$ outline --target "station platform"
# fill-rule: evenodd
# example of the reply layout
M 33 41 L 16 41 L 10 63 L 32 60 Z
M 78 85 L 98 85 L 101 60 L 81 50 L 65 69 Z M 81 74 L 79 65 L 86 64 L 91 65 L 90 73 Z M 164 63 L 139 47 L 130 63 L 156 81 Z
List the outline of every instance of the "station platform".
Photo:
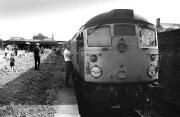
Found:
M 75 94 L 74 88 L 73 87 L 71 88 L 63 88 L 59 90 L 58 95 L 58 104 L 55 109 L 56 109 L 56 113 L 54 117 L 80 117 L 79 113 L 78 106 Z

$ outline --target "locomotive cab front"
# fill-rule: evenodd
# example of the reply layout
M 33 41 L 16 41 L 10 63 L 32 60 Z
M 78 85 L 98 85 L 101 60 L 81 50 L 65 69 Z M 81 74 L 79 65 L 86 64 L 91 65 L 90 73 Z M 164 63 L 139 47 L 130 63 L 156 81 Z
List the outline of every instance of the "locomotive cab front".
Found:
M 77 76 L 78 87 L 78 91 L 87 102 L 89 102 L 97 107 L 111 107 L 121 105 L 123 109 L 129 107 L 123 107 L 122 105 L 126 106 L 125 102 L 132 103 L 129 105 L 133 107 L 137 103 L 134 101 L 140 97 L 137 96 L 141 95 L 141 90 L 144 85 L 156 81 L 158 78 L 158 48 L 157 35 L 156 30 L 154 25 L 150 23 L 146 20 L 134 14 L 133 10 L 122 9 L 118 9 L 97 16 L 89 20 L 71 40 L 71 50 L 73 54 L 73 63 Z
M 148 24 L 142 26 L 138 24 L 126 23 L 116 23 L 114 24 L 108 24 L 92 27 L 86 30 L 85 33 L 86 36 L 84 46 L 84 59 L 85 81 L 89 82 L 108 83 L 127 83 L 146 82 L 153 81 L 158 79 L 158 50 L 156 34 L 155 29 L 152 25 Z

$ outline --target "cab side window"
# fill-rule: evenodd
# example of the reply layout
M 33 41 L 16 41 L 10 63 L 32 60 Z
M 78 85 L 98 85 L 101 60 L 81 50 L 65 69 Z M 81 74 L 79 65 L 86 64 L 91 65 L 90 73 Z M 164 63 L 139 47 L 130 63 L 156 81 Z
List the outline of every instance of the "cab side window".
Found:
M 81 33 L 77 36 L 76 41 L 76 47 L 77 51 L 76 49 L 77 53 L 77 57 L 76 55 L 77 59 L 77 63 L 80 64 L 80 61 L 81 53 L 84 47 L 84 40 L 83 33 Z
M 80 33 L 78 36 L 76 42 L 77 42 L 76 46 L 77 46 L 76 50 L 77 48 L 77 52 L 79 52 L 83 49 L 84 45 L 84 40 L 83 33 Z

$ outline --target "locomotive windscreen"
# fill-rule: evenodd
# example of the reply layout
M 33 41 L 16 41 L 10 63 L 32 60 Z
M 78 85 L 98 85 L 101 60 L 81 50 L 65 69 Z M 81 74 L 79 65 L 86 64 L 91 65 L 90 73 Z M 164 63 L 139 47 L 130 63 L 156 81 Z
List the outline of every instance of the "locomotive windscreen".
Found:
M 88 32 L 89 36 L 88 34 L 88 46 L 93 47 L 106 47 L 111 46 L 111 33 L 110 33 L 111 31 L 109 26 L 102 26 L 104 27 L 100 27 L 97 29 L 89 29 Z
M 143 47 L 148 47 L 157 46 L 156 37 L 155 31 L 153 29 L 147 28 L 139 28 L 139 29 L 141 33 L 140 38 L 141 36 L 140 41 L 140 46 Z
M 135 34 L 135 27 L 132 25 L 115 25 L 114 28 L 114 34 L 118 36 L 134 36 Z

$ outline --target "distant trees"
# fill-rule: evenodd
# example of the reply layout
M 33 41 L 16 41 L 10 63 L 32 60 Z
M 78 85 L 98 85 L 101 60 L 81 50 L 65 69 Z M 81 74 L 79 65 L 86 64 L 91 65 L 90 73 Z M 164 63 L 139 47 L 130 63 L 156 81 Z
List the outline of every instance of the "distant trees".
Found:
M 38 35 L 34 35 L 33 38 L 33 40 L 44 40 L 42 39 L 47 38 L 49 37 L 42 35 L 44 34 L 38 33 Z
M 172 27 L 168 26 L 170 27 L 166 27 L 160 26 L 162 27 L 158 27 L 157 30 L 159 32 L 166 32 L 178 29 L 180 29 L 180 28 L 178 28 L 171 26 Z
M 175 29 L 177 28 L 172 27 L 166 28 L 165 32 L 166 31 L 177 30 Z

